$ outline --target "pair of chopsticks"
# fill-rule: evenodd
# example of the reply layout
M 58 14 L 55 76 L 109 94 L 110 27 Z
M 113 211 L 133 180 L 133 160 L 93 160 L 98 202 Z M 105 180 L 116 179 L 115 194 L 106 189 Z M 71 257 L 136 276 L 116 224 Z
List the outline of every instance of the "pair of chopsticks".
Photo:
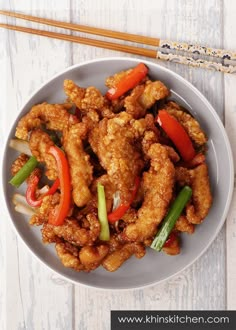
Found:
M 222 49 L 211 48 L 199 45 L 185 43 L 138 35 L 87 26 L 37 17 L 9 11 L 0 10 L 0 15 L 8 16 L 47 25 L 78 32 L 86 33 L 130 42 L 142 44 L 145 47 L 140 47 L 113 42 L 87 38 L 79 36 L 65 34 L 56 32 L 52 32 L 20 26 L 0 23 L 1 28 L 43 36 L 97 47 L 124 52 L 147 57 L 154 58 L 201 68 L 210 69 L 226 73 L 236 73 L 236 52 Z

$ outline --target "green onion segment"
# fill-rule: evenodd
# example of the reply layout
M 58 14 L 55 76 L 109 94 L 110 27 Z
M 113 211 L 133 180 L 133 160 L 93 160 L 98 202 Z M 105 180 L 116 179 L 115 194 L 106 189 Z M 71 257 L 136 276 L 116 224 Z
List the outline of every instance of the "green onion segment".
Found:
M 191 197 L 192 193 L 192 189 L 188 186 L 184 186 L 177 196 L 170 208 L 166 216 L 163 221 L 162 225 L 159 231 L 153 241 L 150 247 L 157 251 L 161 251 L 161 250 L 165 243 L 175 224 L 177 220 L 181 214 L 184 208 L 188 202 Z
M 107 215 L 106 202 L 104 186 L 99 183 L 98 183 L 97 187 L 98 199 L 98 218 L 100 222 L 101 228 L 100 234 L 99 237 L 100 240 L 107 241 L 110 239 L 110 234 L 108 220 Z
M 31 156 L 27 162 L 25 164 L 12 178 L 9 182 L 13 186 L 18 188 L 26 179 L 32 172 L 34 170 L 38 163 L 37 159 L 33 156 Z

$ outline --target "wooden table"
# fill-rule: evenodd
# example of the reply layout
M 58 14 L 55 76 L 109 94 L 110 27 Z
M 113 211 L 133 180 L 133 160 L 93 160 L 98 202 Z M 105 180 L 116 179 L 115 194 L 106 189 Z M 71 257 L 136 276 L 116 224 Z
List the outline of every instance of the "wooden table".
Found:
M 236 215 L 235 196 L 225 225 L 207 252 L 189 268 L 167 281 L 144 289 L 117 292 L 96 290 L 69 283 L 50 271 L 33 256 L 17 236 L 11 226 L 1 193 L 0 244 L 0 329 L 40 329 L 63 329 L 67 330 L 74 329 L 109 329 L 110 319 L 110 310 L 122 309 L 183 310 L 215 310 L 236 309 Z M 1 8 L 24 12 L 29 14 L 88 25 L 175 40 L 198 43 L 220 48 L 236 49 L 236 3 L 232 0 L 191 0 L 158 0 L 96 0 L 79 1 L 71 0 L 40 0 L 9 1 L 1 0 Z M 0 146 L 2 155 L 4 142 L 11 126 L 21 107 L 27 99 L 39 86 L 53 75 L 71 65 L 95 58 L 114 56 L 131 56 L 122 53 L 19 33 L 5 31 L 0 29 L 0 67 L 1 71 L 0 106 Z M 225 75 L 220 73 L 186 67 L 182 65 L 158 62 L 179 74 L 192 83 L 206 96 L 224 122 L 235 154 L 236 138 L 236 76 Z

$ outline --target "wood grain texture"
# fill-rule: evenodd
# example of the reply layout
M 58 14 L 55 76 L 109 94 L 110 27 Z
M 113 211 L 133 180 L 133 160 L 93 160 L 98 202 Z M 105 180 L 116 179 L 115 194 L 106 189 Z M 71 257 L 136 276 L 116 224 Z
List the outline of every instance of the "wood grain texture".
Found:
M 231 239 L 235 224 L 236 210 L 232 207 L 227 224 L 227 236 L 224 228 L 207 252 L 189 268 L 169 280 L 148 288 L 118 292 L 95 290 L 68 283 L 53 273 L 32 256 L 26 247 L 16 236 L 10 225 L 10 220 L 5 210 L 1 210 L 0 231 L 4 233 L 0 238 L 0 283 L 6 283 L 0 286 L 0 329 L 66 329 L 70 330 L 109 329 L 110 310 L 119 309 L 150 309 L 154 310 L 169 309 L 232 309 L 236 307 L 234 283 L 236 278 L 236 262 L 233 255 L 236 240 Z M 235 7 L 233 0 L 188 1 L 162 0 L 122 0 L 118 1 L 110 0 L 86 0 L 77 1 L 73 0 L 49 1 L 26 0 L 22 2 L 1 0 L 1 8 L 25 12 L 29 14 L 69 21 L 76 23 L 175 40 L 199 43 L 215 47 L 236 48 L 232 43 L 231 29 L 234 23 Z M 0 92 L 1 99 L 0 110 L 0 149 L 2 154 L 4 140 L 14 119 L 19 112 L 21 106 L 35 89 L 54 74 L 73 64 L 92 59 L 111 56 L 131 56 L 116 51 L 112 51 L 33 36 L 0 30 L 0 66 L 2 77 Z M 190 68 L 171 63 L 157 62 L 168 67 L 190 81 L 206 96 L 223 120 L 225 107 L 226 124 L 229 134 L 235 126 L 236 100 L 232 97 L 235 80 L 219 73 Z M 230 138 L 235 144 L 236 136 L 231 134 Z M 24 26 L 32 26 L 32 23 L 25 23 Z M 52 26 L 48 31 L 57 31 Z M 227 295 L 227 283 L 230 290 Z

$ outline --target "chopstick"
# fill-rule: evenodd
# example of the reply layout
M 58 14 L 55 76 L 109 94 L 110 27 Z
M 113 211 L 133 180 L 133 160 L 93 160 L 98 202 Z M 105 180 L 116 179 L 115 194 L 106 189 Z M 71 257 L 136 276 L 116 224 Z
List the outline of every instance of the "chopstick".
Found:
M 149 46 L 154 46 L 156 49 L 140 47 L 117 43 L 71 35 L 30 28 L 14 25 L 4 24 L 0 24 L 0 27 L 8 29 L 62 40 L 84 44 L 97 47 L 120 51 L 137 55 L 144 56 L 187 65 L 200 68 L 211 69 L 226 73 L 236 73 L 236 52 L 222 49 L 211 48 L 199 45 L 196 45 L 157 38 L 150 37 L 98 28 L 49 19 L 8 11 L 0 10 L 0 14 L 30 21 L 79 32 L 97 35 L 109 38 L 138 43 Z

